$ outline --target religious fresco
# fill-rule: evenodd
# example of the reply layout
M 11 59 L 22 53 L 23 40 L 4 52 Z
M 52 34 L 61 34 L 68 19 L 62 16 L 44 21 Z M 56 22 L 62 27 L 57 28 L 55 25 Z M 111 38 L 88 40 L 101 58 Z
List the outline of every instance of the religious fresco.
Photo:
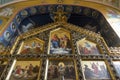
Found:
M 41 14 L 42 12 L 42 14 L 46 12 L 47 11 L 46 7 L 42 6 L 39 6 L 38 8 L 38 12 L 39 10 Z
M 81 39 L 83 40 L 79 40 L 77 43 L 77 46 L 79 54 L 83 54 L 88 55 L 89 53 L 89 55 L 93 54 L 96 55 L 100 54 L 98 48 L 97 49 L 97 44 L 94 43 L 85 39 Z
M 12 31 L 15 32 L 17 29 L 17 27 L 14 22 L 13 24 L 12 22 L 11 26 L 10 26 Z
M 0 60 L 0 78 L 2 74 L 5 69 L 8 62 L 6 61 Z
M 0 25 L 2 25 L 2 21 L 3 22 L 0 18 Z
M 73 61 L 69 61 L 65 60 L 66 61 L 60 60 L 50 60 L 48 66 L 47 79 L 48 80 L 76 80 L 76 75 L 74 63 Z
M 118 7 L 119 3 L 118 0 L 84 0 L 87 1 L 91 1 L 100 3 L 107 4 L 117 7 Z
M 6 41 L 10 41 L 11 37 L 12 34 L 10 33 L 11 32 L 6 30 L 4 33 L 4 38 Z
M 70 13 L 73 11 L 73 7 L 71 6 L 67 6 L 66 8 L 65 6 L 65 11 L 67 12 L 71 12 Z
M 53 31 L 52 32 L 51 30 L 49 43 L 50 47 L 49 45 L 50 49 L 50 53 L 48 54 L 69 54 L 67 53 L 71 54 L 72 52 L 71 38 L 70 33 L 67 31 L 61 28 L 59 28 L 57 29 Z
M 98 18 L 100 14 L 99 13 L 98 11 L 94 11 L 93 10 L 92 15 L 94 18 Z
M 16 19 L 17 24 L 20 24 L 21 20 L 21 18 L 19 14 L 18 16 L 17 14 Z
M 39 74 L 40 66 L 40 61 L 17 61 L 15 64 L 14 68 L 13 69 L 9 80 L 37 80 Z
M 112 27 L 115 31 L 120 38 L 120 27 L 119 29 L 120 21 L 120 12 L 119 12 L 116 10 L 111 9 L 107 9 L 107 15 L 106 13 L 107 17 L 107 18 L 110 23 Z
M 83 10 L 83 13 L 88 16 L 89 15 L 91 15 L 91 9 L 89 8 L 87 8 Z
M 6 7 L 8 8 L 3 8 L 0 12 L 0 16 L 4 17 L 8 17 L 12 15 L 13 13 L 14 8 L 12 7 Z
M 21 25 L 22 29 L 21 32 L 24 33 L 29 31 L 29 30 L 34 28 L 34 26 L 33 28 L 34 24 L 30 22 L 29 23 L 25 25 Z
M 89 52 L 91 54 L 100 54 L 97 45 L 97 43 L 92 42 L 92 40 L 99 40 L 97 41 L 100 46 L 106 55 L 108 54 L 108 52 L 103 39 L 97 34 L 90 32 L 87 30 L 82 29 L 78 26 L 67 24 L 68 23 L 62 24 L 60 23 L 62 22 L 56 24 L 53 23 L 48 25 L 42 26 L 45 28 L 38 28 L 37 30 L 33 30 L 27 33 L 24 34 L 23 33 L 21 38 L 15 46 L 16 47 L 13 46 L 15 50 L 12 49 L 11 51 L 13 54 L 13 55 L 5 55 L 5 58 L 7 58 L 11 59 L 11 63 L 14 59 L 18 58 L 29 59 L 27 58 L 36 59 L 34 58 L 40 59 L 44 59 L 42 65 L 43 67 L 40 72 L 40 69 L 38 69 L 42 67 L 39 65 L 40 61 L 17 61 L 14 66 L 9 65 L 6 70 L 9 70 L 11 71 L 11 75 L 10 79 L 5 79 L 8 80 L 37 80 L 37 76 L 39 73 L 43 75 L 39 76 L 38 76 L 40 79 L 38 80 L 42 80 L 45 75 L 45 70 L 47 75 L 46 74 L 47 79 L 45 80 L 79 80 L 76 75 L 78 75 L 80 79 L 83 79 L 83 77 L 88 80 L 110 80 L 111 78 L 112 77 L 116 77 L 116 75 L 112 75 L 114 68 L 108 65 L 111 65 L 111 62 L 106 61 L 107 62 L 105 66 L 105 61 L 89 61 L 91 59 L 100 60 L 104 58 L 105 60 L 109 59 L 108 58 L 101 55 L 82 55 L 82 57 L 79 54 L 89 54 L 87 53 Z M 30 38 L 33 37 L 36 36 L 45 40 L 46 44 L 48 43 L 48 38 L 49 40 L 49 45 L 46 45 L 45 48 L 46 51 L 44 52 L 45 54 L 47 50 L 49 50 L 48 54 L 53 54 L 51 55 L 46 55 L 42 54 L 38 55 L 37 54 L 31 55 L 24 55 L 22 54 L 37 53 L 42 53 L 44 49 L 44 43 L 43 41 L 38 39 L 39 38 Z M 78 51 L 79 53 L 78 55 L 77 53 L 76 44 L 73 44 L 73 47 L 72 44 L 72 38 L 70 34 L 70 33 L 74 36 L 75 36 L 73 40 L 74 42 L 75 43 L 77 39 L 78 40 L 83 37 L 90 37 L 91 41 L 87 40 L 86 38 L 85 41 L 85 42 L 81 40 L 77 42 L 79 43 L 77 45 Z M 12 23 L 9 29 L 9 33 L 6 32 L 7 35 L 11 34 L 10 30 L 15 31 L 17 29 L 15 24 L 19 25 L 16 23 Z M 64 60 L 49 60 L 47 64 L 46 58 L 55 58 L 64 58 Z M 59 54 L 72 53 L 72 50 L 75 50 L 76 53 L 76 54 L 68 55 L 53 55 L 55 54 Z M 22 19 L 20 15 L 18 16 L 16 16 L 15 21 L 17 18 L 17 21 L 19 24 Z M 79 58 L 89 60 L 87 61 L 82 61 L 83 63 L 82 69 L 81 68 L 81 62 L 78 60 Z M 76 60 L 77 65 L 76 69 L 75 67 L 74 61 L 70 60 L 66 60 L 69 58 Z M 111 77 L 110 76 L 106 66 L 107 66 L 111 67 Z M 61 26 L 57 26 L 58 24 L 63 25 L 62 28 L 58 28 L 54 30 L 52 29 Z M 4 80 L 6 76 L 7 75 L 3 75 L 5 76 L 1 79 Z M 78 12 L 82 10 L 80 10 L 78 9 L 79 7 L 77 8 Z M 14 55 L 15 52 L 16 53 L 20 55 L 15 55 Z M 112 78 L 112 80 L 118 80 L 113 78 Z M 72 11 L 68 9 L 68 13 L 70 11 Z M 85 50 L 80 48 L 84 48 L 85 46 Z M 84 75 L 81 74 L 82 72 L 83 69 L 83 73 Z M 9 40 L 12 42 L 12 39 Z M 26 13 L 22 15 L 26 15 Z M 46 69 L 45 67 L 47 67 L 47 71 Z M 23 26 L 26 27 L 27 25 Z M 77 67 L 78 71 L 76 70 Z M 7 71 L 6 72 L 5 74 L 7 74 Z M 112 59 L 112 57 L 109 58 Z M 76 73 L 79 72 L 79 74 Z M 30 11 L 29 14 L 30 16 Z M 40 46 L 43 45 L 42 47 Z M 49 33 L 50 31 L 50 35 Z
M 33 14 L 37 13 L 37 9 L 35 7 L 31 7 L 33 8 L 30 8 L 30 13 Z
M 21 14 L 22 17 L 26 17 L 28 15 L 28 11 L 26 10 L 22 10 L 20 14 Z
M 120 13 L 116 10 L 111 9 L 107 9 L 107 17 L 110 18 L 120 18 Z
M 111 80 L 111 78 L 106 66 L 105 62 L 103 61 L 82 61 L 82 67 L 84 75 L 84 78 L 87 80 Z
M 44 41 L 41 40 L 37 38 L 34 38 L 27 40 L 23 42 L 19 50 L 18 54 L 28 54 L 39 53 L 43 53 L 44 47 Z
M 115 68 L 117 73 L 119 76 L 120 78 L 120 61 L 114 61 L 113 64 Z
M 93 25 L 95 26 L 91 25 L 94 24 L 92 22 L 88 22 L 83 28 L 87 29 L 94 32 L 97 32 L 97 25 Z

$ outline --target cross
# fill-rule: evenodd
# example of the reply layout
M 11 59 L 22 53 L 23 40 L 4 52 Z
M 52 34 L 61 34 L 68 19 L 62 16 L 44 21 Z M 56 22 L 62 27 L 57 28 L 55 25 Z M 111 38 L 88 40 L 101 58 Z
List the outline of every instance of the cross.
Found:
M 53 12 L 54 15 L 55 13 L 54 20 L 55 21 L 65 21 L 63 20 L 67 17 L 64 15 L 69 13 L 63 11 L 63 9 L 59 8 L 58 7 L 57 12 Z

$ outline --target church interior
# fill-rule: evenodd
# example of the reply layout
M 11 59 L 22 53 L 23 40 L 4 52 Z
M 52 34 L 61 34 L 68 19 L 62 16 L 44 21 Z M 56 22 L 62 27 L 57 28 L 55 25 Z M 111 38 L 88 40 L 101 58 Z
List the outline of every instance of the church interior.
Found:
M 120 80 L 120 0 L 0 0 L 0 80 Z

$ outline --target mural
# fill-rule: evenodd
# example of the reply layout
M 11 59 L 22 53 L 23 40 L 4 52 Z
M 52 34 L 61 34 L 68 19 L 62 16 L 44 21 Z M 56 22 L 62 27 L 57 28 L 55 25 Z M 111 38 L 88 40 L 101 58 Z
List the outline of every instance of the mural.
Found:
M 35 7 L 31 7 L 33 8 L 30 8 L 30 13 L 33 14 L 37 13 L 37 9 Z
M 10 26 L 12 31 L 15 32 L 16 31 L 16 27 L 15 23 L 12 23 L 11 26 Z
M 108 18 L 120 18 L 120 13 L 116 10 L 111 9 L 107 9 L 107 14 Z
M 83 27 L 84 28 L 94 32 L 97 32 L 97 25 L 92 26 L 92 24 L 94 23 L 90 22 Z
M 18 15 L 17 14 L 16 19 L 17 24 L 20 24 L 21 20 L 20 16 Z
M 99 14 L 100 15 L 98 11 L 94 11 L 93 10 L 92 15 L 94 18 L 98 18 Z
M 1 61 L 0 59 L 0 75 L 1 77 L 2 73 L 4 70 L 7 64 L 7 61 Z
M 37 80 L 37 77 L 39 73 L 40 63 L 40 61 L 17 61 L 15 65 L 11 75 L 10 80 Z
M 73 61 L 63 61 L 59 60 L 61 61 L 57 60 L 53 60 L 49 62 L 48 69 L 48 76 L 47 80 L 75 80 L 76 79 L 75 70 L 74 64 Z
M 20 54 L 18 53 L 23 54 L 28 54 L 39 53 L 43 53 L 44 43 L 45 42 L 37 38 L 31 38 L 33 39 L 29 39 L 23 42 L 21 46 L 20 51 L 17 53 Z
M 108 4 L 113 6 L 118 7 L 119 3 L 118 0 L 85 0 L 88 1 L 99 2 L 99 3 Z
M 86 55 L 91 54 L 96 54 L 94 55 L 99 54 L 100 54 L 97 48 L 97 44 L 94 43 L 85 39 L 83 39 L 77 42 L 77 46 L 79 54 L 88 54 Z
M 1 25 L 3 21 L 0 19 L 0 25 Z
M 22 25 L 22 32 L 24 33 L 28 31 L 33 28 L 34 24 L 33 23 L 29 23 L 25 25 Z
M 120 78 L 120 61 L 114 61 L 113 64 L 115 68 L 117 73 L 119 76 Z
M 71 47 L 71 42 L 70 38 L 71 40 L 70 33 L 65 30 L 61 28 L 60 28 L 58 29 L 57 29 L 51 32 L 50 35 L 50 54 L 63 54 L 72 53 L 72 47 L 71 49 L 72 45 Z
M 88 80 L 112 80 L 110 78 L 110 74 L 109 73 L 104 62 L 105 61 L 82 61 L 82 67 L 85 79 Z
M 120 21 L 120 13 L 116 10 L 111 9 L 107 9 L 107 14 L 108 20 L 110 23 L 112 27 L 115 31 L 120 38 L 120 27 L 119 29 Z
M 25 16 L 29 15 L 28 14 L 27 10 L 22 10 L 20 14 L 21 14 L 21 16 L 25 17 Z
M 13 8 L 11 7 L 7 8 L 5 8 L 0 11 L 0 16 L 7 17 L 11 16 L 13 13 Z
M 4 33 L 4 38 L 6 41 L 10 41 L 11 37 L 11 33 L 10 32 L 6 30 Z

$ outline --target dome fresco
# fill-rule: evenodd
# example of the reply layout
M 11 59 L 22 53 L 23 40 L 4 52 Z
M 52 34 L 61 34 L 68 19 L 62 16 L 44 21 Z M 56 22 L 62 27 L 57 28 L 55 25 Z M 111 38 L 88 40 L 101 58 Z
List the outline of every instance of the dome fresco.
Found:
M 2 20 L 0 20 L 0 26 L 2 24 Z

